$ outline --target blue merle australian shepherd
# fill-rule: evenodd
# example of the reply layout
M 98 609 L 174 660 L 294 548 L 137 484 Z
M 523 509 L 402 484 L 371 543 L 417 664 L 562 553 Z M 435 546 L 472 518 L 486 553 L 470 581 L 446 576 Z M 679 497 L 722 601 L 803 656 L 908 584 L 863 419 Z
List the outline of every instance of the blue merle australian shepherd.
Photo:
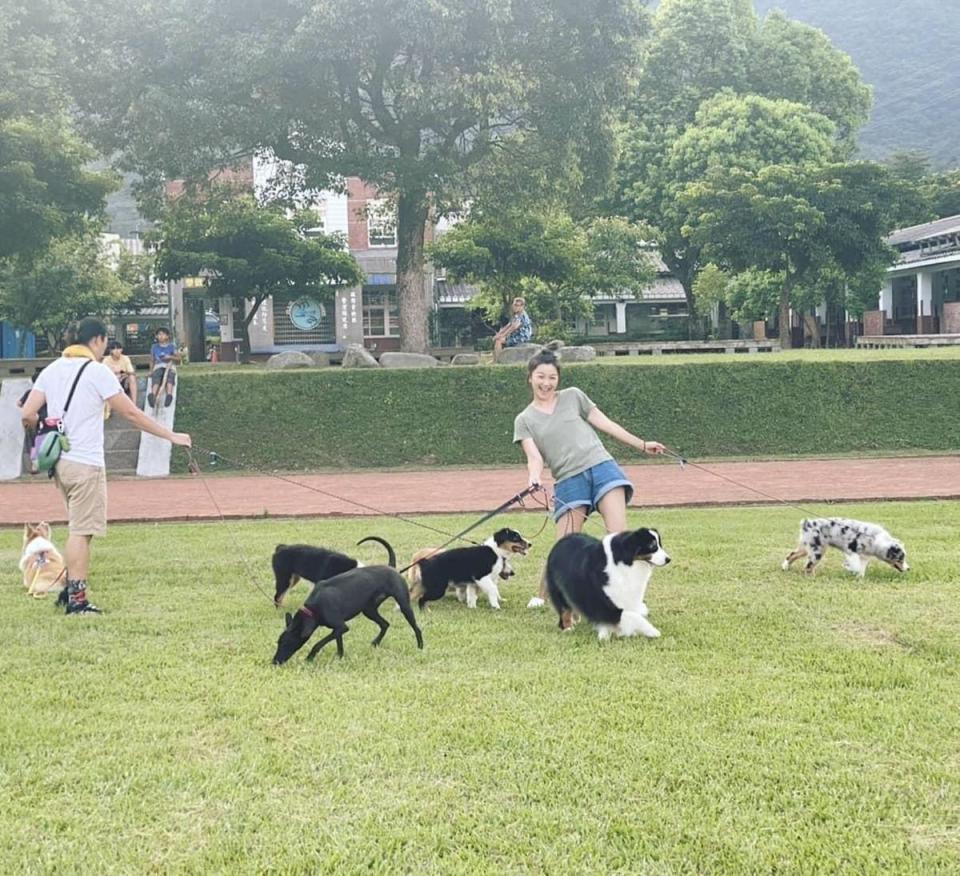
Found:
M 880 525 L 844 518 L 815 518 L 802 520 L 798 546 L 783 560 L 782 567 L 786 571 L 794 561 L 806 557 L 805 572 L 812 574 L 823 557 L 828 547 L 833 547 L 845 553 L 844 567 L 862 578 L 872 557 L 879 559 L 901 572 L 908 571 L 904 545 Z

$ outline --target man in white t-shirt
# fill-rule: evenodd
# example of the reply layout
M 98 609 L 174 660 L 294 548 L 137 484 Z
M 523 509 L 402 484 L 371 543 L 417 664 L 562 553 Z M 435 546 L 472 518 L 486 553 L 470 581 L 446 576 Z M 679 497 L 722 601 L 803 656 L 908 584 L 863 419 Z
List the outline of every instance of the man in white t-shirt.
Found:
M 189 434 L 174 432 L 154 421 L 138 408 L 123 391 L 117 378 L 101 361 L 107 346 L 107 329 L 98 319 L 86 318 L 77 325 L 74 343 L 65 350 L 62 357 L 49 365 L 40 373 L 22 409 L 21 417 L 25 427 L 36 428 L 40 408 L 46 403 L 49 418 L 63 418 L 64 431 L 69 441 L 69 449 L 62 453 L 56 465 L 55 478 L 66 502 L 69 524 L 69 534 L 65 551 L 67 571 L 67 615 L 100 611 L 87 600 L 86 590 L 92 537 L 106 534 L 106 487 L 104 449 L 104 404 L 142 430 L 182 446 L 191 447 Z M 66 414 L 62 412 L 75 381 L 76 386 Z M 88 364 L 77 378 L 84 363 Z

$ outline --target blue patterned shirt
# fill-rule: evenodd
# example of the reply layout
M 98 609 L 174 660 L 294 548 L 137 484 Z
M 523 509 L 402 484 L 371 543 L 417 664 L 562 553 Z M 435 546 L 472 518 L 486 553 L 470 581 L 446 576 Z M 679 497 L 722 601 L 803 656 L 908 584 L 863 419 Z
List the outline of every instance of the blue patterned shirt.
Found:
M 506 340 L 506 346 L 512 346 L 527 343 L 532 339 L 533 331 L 532 321 L 526 311 L 522 311 L 513 318 L 512 322 L 519 326 Z

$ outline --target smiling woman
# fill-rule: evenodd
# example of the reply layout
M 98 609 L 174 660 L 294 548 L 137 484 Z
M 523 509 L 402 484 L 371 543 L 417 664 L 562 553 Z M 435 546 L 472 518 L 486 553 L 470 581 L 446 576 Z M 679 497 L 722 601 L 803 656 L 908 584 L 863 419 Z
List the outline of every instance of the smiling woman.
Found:
M 633 495 L 633 486 L 595 433 L 597 429 L 644 453 L 661 454 L 665 448 L 661 443 L 639 438 L 605 416 L 591 399 L 577 387 L 559 390 L 560 376 L 559 360 L 553 352 L 545 350 L 531 358 L 528 367 L 528 380 L 534 399 L 515 419 L 513 441 L 520 444 L 526 456 L 530 487 L 540 485 L 544 465 L 548 466 L 554 479 L 554 517 L 557 527 L 557 537 L 580 532 L 591 511 L 599 510 L 607 532 L 623 532 L 626 528 L 626 507 Z M 529 602 L 529 607 L 540 607 L 545 603 L 543 590 Z

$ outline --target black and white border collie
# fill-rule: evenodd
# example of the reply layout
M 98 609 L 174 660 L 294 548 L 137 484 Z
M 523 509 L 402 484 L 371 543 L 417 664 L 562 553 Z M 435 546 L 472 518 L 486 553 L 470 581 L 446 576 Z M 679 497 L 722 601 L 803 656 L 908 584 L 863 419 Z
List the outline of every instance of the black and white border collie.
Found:
M 514 554 L 525 555 L 531 544 L 516 531 L 509 528 L 501 528 L 481 545 L 451 549 L 419 560 L 419 582 L 414 583 L 410 594 L 421 609 L 429 602 L 441 599 L 450 585 L 465 590 L 465 601 L 469 608 L 476 608 L 478 590 L 485 594 L 492 608 L 500 609 L 500 595 L 496 580 L 507 567 L 508 558 Z
M 805 572 L 812 575 L 829 547 L 833 547 L 845 553 L 844 568 L 863 578 L 871 558 L 878 558 L 901 573 L 909 569 L 903 544 L 880 525 L 846 518 L 815 518 L 802 520 L 798 546 L 783 560 L 782 569 L 786 571 L 794 561 L 806 557 Z
M 672 560 L 664 550 L 657 530 L 641 528 L 634 531 L 607 535 L 601 541 L 582 533 L 566 535 L 556 542 L 548 557 L 545 576 L 548 595 L 559 616 L 559 626 L 563 631 L 572 628 L 573 613 L 579 613 L 594 625 L 602 642 L 612 637 L 627 637 L 639 634 L 649 638 L 659 637 L 660 633 L 647 619 L 648 610 L 645 601 L 645 593 L 654 567 L 667 565 Z

